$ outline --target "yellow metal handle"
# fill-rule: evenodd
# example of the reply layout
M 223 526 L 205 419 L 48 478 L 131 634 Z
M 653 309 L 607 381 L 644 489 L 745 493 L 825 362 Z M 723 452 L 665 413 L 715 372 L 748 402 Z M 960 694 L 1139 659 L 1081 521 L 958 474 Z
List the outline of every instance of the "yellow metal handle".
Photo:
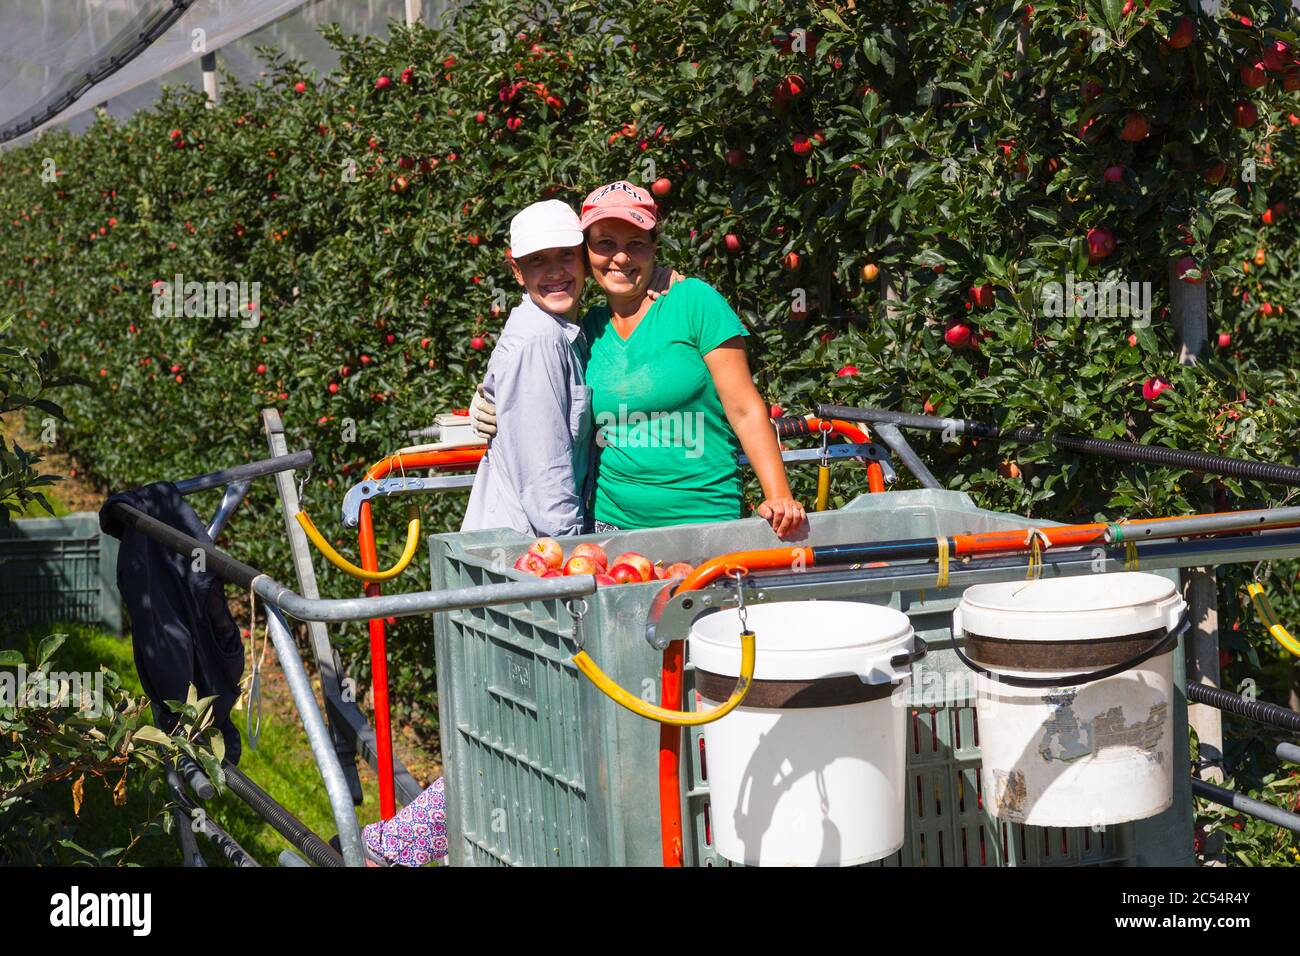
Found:
M 1262 586 L 1256 582 L 1251 582 L 1247 587 L 1247 591 L 1251 598 L 1258 616 L 1268 629 L 1272 637 L 1289 652 L 1300 658 L 1300 644 L 1277 619 L 1266 594 Z
M 830 479 L 830 469 L 828 465 L 820 464 L 818 471 L 817 486 L 815 510 L 819 512 L 827 510 L 829 503 Z
M 412 560 L 418 547 L 420 531 L 420 520 L 417 506 L 411 505 L 408 511 L 408 525 L 406 545 L 402 554 L 391 568 L 381 571 L 369 571 L 354 564 L 337 552 L 321 534 L 305 511 L 299 511 L 295 517 L 309 539 L 331 564 L 355 578 L 369 582 L 380 582 L 390 580 L 404 571 Z
M 600 691 L 617 703 L 641 717 L 675 726 L 696 726 L 715 721 L 734 710 L 746 698 L 751 686 L 755 663 L 756 638 L 753 631 L 746 630 L 741 633 L 741 660 L 740 673 L 732 693 L 726 702 L 711 710 L 695 712 L 670 710 L 644 701 L 622 688 L 600 669 L 585 651 L 580 651 L 572 657 L 574 664 Z

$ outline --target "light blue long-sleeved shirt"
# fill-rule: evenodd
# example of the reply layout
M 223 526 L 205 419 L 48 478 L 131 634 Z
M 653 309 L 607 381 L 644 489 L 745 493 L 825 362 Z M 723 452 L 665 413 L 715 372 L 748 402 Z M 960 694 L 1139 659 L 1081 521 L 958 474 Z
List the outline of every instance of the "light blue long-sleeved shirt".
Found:
M 511 311 L 489 361 L 483 390 L 496 407 L 498 430 L 478 468 L 461 531 L 508 527 L 530 536 L 576 535 L 583 530 L 591 453 L 591 388 L 584 383 L 588 349 L 581 326 L 542 309 L 527 296 Z

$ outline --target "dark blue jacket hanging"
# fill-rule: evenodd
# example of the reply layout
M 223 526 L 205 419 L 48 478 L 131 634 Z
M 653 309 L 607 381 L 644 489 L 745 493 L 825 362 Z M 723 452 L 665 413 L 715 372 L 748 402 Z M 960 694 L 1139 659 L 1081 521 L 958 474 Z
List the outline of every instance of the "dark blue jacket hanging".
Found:
M 227 760 L 238 763 L 242 741 L 229 713 L 239 697 L 239 682 L 243 674 L 244 653 L 239 630 L 227 606 L 221 580 L 209 571 L 194 571 L 192 556 L 179 554 L 119 521 L 111 513 L 112 506 L 119 501 L 206 543 L 212 543 L 204 524 L 171 482 L 160 482 L 111 496 L 99 513 L 102 531 L 121 540 L 117 568 L 117 583 L 130 613 L 135 664 L 144 689 L 153 704 L 155 723 L 168 732 L 175 727 L 178 717 L 166 708 L 165 700 L 185 701 L 189 684 L 194 684 L 200 698 L 215 695 L 214 721 L 223 734 Z

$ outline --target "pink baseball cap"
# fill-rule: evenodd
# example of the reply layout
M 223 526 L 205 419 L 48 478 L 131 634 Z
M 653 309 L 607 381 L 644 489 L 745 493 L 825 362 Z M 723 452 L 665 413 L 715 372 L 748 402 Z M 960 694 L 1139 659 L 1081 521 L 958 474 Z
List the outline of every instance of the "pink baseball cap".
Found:
M 581 226 L 584 230 L 597 221 L 609 218 L 620 219 L 647 231 L 653 229 L 656 224 L 655 202 L 648 192 L 626 181 L 618 181 L 600 187 L 587 196 L 581 207 Z

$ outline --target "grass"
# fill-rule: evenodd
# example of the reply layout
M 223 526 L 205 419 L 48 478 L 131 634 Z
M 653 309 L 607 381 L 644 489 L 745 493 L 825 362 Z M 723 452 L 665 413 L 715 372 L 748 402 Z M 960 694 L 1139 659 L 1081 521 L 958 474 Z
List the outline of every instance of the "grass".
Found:
M 246 736 L 243 710 L 235 712 L 235 720 L 245 738 L 239 767 L 266 792 L 325 840 L 337 832 L 326 793 L 304 733 L 290 702 L 265 700 L 258 748 L 253 751 Z M 131 850 L 126 861 L 143 866 L 179 866 L 182 860 L 175 834 L 147 833 L 147 825 L 164 804 L 165 788 L 152 795 L 143 775 L 138 773 L 128 780 L 126 807 L 114 806 L 110 789 L 87 780 L 84 800 L 74 836 L 78 844 L 98 850 L 126 846 L 140 834 L 145 833 Z M 31 633 L 26 638 L 28 655 L 45 634 L 59 632 L 69 635 L 56 660 L 60 669 L 68 671 L 97 671 L 101 664 L 121 676 L 123 685 L 138 695 L 143 694 L 134 664 L 130 638 L 113 635 L 85 625 L 66 624 Z M 228 791 L 204 805 L 211 817 L 263 865 L 275 865 L 281 851 L 293 847 L 233 794 Z M 357 819 L 363 824 L 377 817 L 378 797 L 372 774 L 362 774 L 365 801 L 357 811 Z M 202 836 L 198 838 L 199 849 L 211 866 L 227 866 L 219 850 Z M 50 796 L 66 807 L 68 819 L 73 818 L 70 785 Z

